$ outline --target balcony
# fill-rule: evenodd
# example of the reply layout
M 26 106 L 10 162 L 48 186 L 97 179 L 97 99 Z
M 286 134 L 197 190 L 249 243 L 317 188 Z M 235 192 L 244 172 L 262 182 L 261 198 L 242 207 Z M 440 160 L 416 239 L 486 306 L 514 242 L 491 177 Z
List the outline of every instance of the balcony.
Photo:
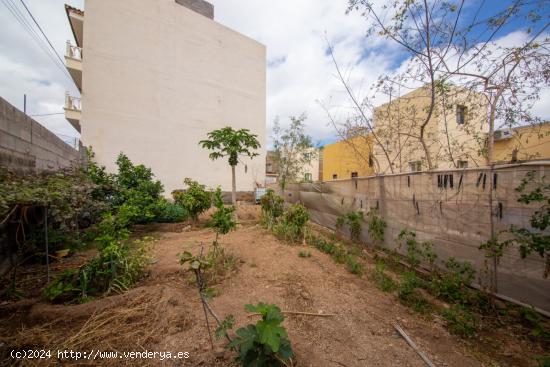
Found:
M 65 99 L 65 108 L 64 106 L 65 113 L 65 117 L 78 132 L 81 132 L 80 119 L 81 121 L 81 98 L 72 96 L 67 93 Z
M 69 41 L 67 41 L 66 48 L 66 53 L 65 58 L 67 70 L 68 70 L 73 80 L 80 91 L 82 91 L 82 48 L 77 46 L 72 45 Z

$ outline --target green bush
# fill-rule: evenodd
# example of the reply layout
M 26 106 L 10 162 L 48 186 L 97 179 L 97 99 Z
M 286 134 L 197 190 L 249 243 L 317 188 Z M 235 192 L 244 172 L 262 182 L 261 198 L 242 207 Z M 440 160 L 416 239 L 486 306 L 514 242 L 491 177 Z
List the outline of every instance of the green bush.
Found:
M 369 235 L 376 245 L 381 245 L 384 241 L 384 236 L 387 225 L 383 218 L 379 214 L 377 208 L 371 208 L 367 214 L 368 231 Z
M 250 324 L 245 327 L 239 328 L 236 332 L 237 336 L 228 344 L 227 348 L 235 348 L 239 351 L 237 361 L 246 367 L 261 366 L 284 366 L 288 364 L 293 356 L 291 345 L 287 332 L 281 324 L 285 319 L 279 307 L 270 304 L 260 303 L 255 306 L 249 304 L 244 307 L 248 312 L 260 313 L 261 319 L 255 324 Z
M 278 220 L 283 214 L 284 210 L 284 199 L 280 196 L 275 194 L 274 190 L 268 189 L 265 195 L 261 198 L 260 202 L 262 214 L 261 219 L 262 224 L 267 228 L 271 229 Z
M 189 178 L 185 178 L 184 182 L 187 186 L 187 190 L 177 191 L 173 191 L 173 197 L 175 202 L 183 207 L 193 220 L 195 223 L 198 222 L 198 216 L 210 208 L 212 200 L 212 193 L 206 189 L 206 187 Z
M 455 334 L 464 337 L 471 337 L 475 336 L 477 329 L 478 322 L 476 316 L 470 312 L 462 306 L 458 305 L 454 305 L 447 309 L 442 312 L 442 316 L 444 317 L 447 322 L 447 326 L 452 334 Z
M 155 221 L 162 223 L 172 223 L 181 222 L 185 221 L 188 217 L 188 215 L 184 208 L 180 205 L 176 203 L 172 203 L 166 200 L 160 204 L 159 213 Z
M 446 272 L 435 274 L 432 278 L 430 288 L 432 292 L 435 296 L 443 299 L 449 302 L 453 302 L 466 303 L 468 297 L 469 291 L 467 288 L 473 280 L 475 275 L 475 271 L 470 263 L 457 261 L 455 258 L 451 257 L 445 263 Z
M 437 257 L 437 256 L 433 250 L 433 245 L 429 242 L 425 242 L 419 243 L 416 239 L 416 232 L 404 229 L 399 234 L 397 238 L 398 246 L 401 248 L 404 243 L 406 246 L 406 261 L 412 268 L 416 268 L 423 262 L 428 263 L 432 270 Z
M 421 313 L 427 313 L 430 309 L 430 305 L 428 301 L 418 292 L 417 288 L 421 288 L 424 284 L 422 280 L 413 272 L 405 272 L 403 274 L 401 282 L 398 289 L 398 297 L 401 302 L 406 305 L 410 307 L 415 311 Z
M 370 278 L 376 285 L 378 288 L 384 292 L 391 292 L 395 291 L 398 287 L 397 283 L 390 277 L 385 273 L 386 267 L 383 262 L 378 262 L 375 267 L 375 269 L 371 271 Z
M 48 284 L 43 290 L 43 295 L 51 301 L 62 302 L 76 301 L 83 302 L 92 297 L 113 293 L 117 293 L 125 291 L 145 274 L 145 269 L 148 258 L 147 253 L 147 244 L 150 239 L 132 241 L 131 246 L 127 241 L 129 232 L 111 213 L 106 213 L 97 227 L 97 235 L 96 240 L 100 249 L 99 255 L 79 268 L 72 271 L 64 272 Z
M 283 212 L 282 220 L 273 227 L 273 232 L 278 238 L 291 243 L 299 243 L 304 240 L 305 236 L 306 225 L 309 219 L 309 214 L 306 208 L 300 204 L 295 204 Z
M 357 275 L 360 277 L 364 274 L 364 266 L 360 263 L 357 261 L 356 257 L 350 254 L 349 253 L 347 257 L 346 264 L 347 268 L 350 273 Z
M 223 202 L 221 189 L 219 186 L 214 193 L 213 198 L 213 203 L 217 210 L 212 214 L 211 219 L 209 223 L 209 227 L 213 228 L 216 233 L 216 238 L 214 242 L 215 246 L 217 244 L 217 240 L 219 235 L 224 235 L 235 229 L 238 223 L 234 218 L 233 214 L 236 209 L 234 206 L 225 206 Z
M 340 230 L 345 226 L 349 228 L 351 239 L 355 241 L 359 241 L 362 232 L 363 212 L 361 211 L 353 212 L 353 211 L 342 215 L 337 218 L 336 224 L 336 228 Z

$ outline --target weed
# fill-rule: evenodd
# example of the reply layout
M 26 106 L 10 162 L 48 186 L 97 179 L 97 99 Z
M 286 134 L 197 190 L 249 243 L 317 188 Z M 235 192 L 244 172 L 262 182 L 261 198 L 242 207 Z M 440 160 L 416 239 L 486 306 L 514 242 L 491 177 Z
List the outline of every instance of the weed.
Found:
M 437 297 L 441 298 L 449 302 L 460 303 L 465 304 L 468 298 L 469 291 L 467 288 L 471 283 L 475 275 L 475 271 L 470 263 L 457 261 L 455 258 L 451 257 L 445 263 L 446 272 L 441 273 L 432 277 L 430 288 L 432 293 Z
M 447 326 L 452 334 L 458 335 L 464 337 L 471 337 L 475 336 L 477 329 L 478 321 L 475 315 L 467 310 L 466 308 L 460 305 L 454 305 L 447 309 L 442 312 L 442 316 L 444 317 L 447 322 Z
M 295 204 L 285 211 L 282 217 L 282 220 L 273 227 L 273 232 L 277 238 L 290 243 L 299 243 L 303 241 L 305 237 L 306 225 L 309 219 L 309 214 L 306 208 L 300 204 Z
M 349 227 L 350 235 L 351 239 L 355 241 L 359 241 L 362 232 L 363 212 L 359 211 L 355 212 L 353 211 L 342 215 L 337 218 L 336 224 L 336 228 L 340 230 L 345 226 Z
M 381 245 L 384 241 L 384 236 L 387 225 L 383 218 L 379 216 L 378 209 L 372 207 L 367 214 L 368 231 L 369 235 L 376 245 Z
M 428 301 L 419 293 L 417 289 L 423 286 L 423 281 L 413 272 L 404 272 L 401 283 L 398 289 L 398 297 L 400 301 L 404 304 L 409 306 L 415 311 L 421 313 L 427 313 L 430 309 L 430 305 Z
M 262 224 L 268 229 L 272 229 L 274 225 L 283 214 L 284 210 L 284 199 L 280 196 L 275 194 L 274 190 L 268 189 L 265 195 L 260 200 L 262 214 L 261 219 Z
M 364 267 L 361 263 L 357 262 L 356 257 L 352 255 L 348 254 L 347 260 L 346 263 L 347 268 L 350 273 L 357 275 L 360 277 L 364 274 Z
M 308 251 L 300 251 L 298 255 L 299 257 L 303 258 L 307 258 L 311 257 L 311 253 Z
M 397 283 L 390 277 L 385 273 L 386 267 L 384 263 L 379 261 L 371 272 L 369 277 L 376 285 L 379 289 L 385 292 L 391 292 L 395 291 L 398 287 Z
M 527 325 L 531 330 L 531 336 L 538 339 L 541 339 L 547 342 L 550 342 L 550 330 L 545 327 L 542 316 L 534 310 L 524 307 L 519 309 L 519 313 L 522 319 Z

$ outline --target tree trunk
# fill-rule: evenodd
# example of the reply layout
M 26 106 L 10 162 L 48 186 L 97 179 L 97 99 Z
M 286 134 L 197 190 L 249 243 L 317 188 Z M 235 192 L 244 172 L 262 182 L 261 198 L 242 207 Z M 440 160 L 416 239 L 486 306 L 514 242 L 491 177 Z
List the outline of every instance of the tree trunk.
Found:
M 233 204 L 236 208 L 237 203 L 236 196 L 236 181 L 235 166 L 233 165 L 231 166 L 232 172 L 232 206 Z

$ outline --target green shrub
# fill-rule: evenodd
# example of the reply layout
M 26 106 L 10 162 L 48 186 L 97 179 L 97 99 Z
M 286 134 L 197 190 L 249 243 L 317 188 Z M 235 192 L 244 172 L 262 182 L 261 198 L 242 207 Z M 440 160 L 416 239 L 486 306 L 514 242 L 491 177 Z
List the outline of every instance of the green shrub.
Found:
M 337 218 L 336 224 L 336 228 L 340 230 L 345 226 L 349 228 L 351 239 L 355 241 L 359 241 L 362 232 L 363 212 L 361 211 L 353 212 L 353 211 L 342 215 Z
M 162 223 L 172 223 L 181 222 L 185 221 L 188 217 L 188 215 L 184 208 L 180 204 L 168 202 L 166 200 L 161 203 L 159 213 L 155 221 Z
M 429 264 L 432 270 L 437 257 L 437 256 L 433 250 L 433 245 L 429 242 L 418 243 L 415 232 L 404 229 L 399 234 L 397 238 L 398 245 L 401 249 L 403 243 L 406 247 L 406 260 L 409 265 L 414 268 L 418 267 L 423 261 Z
M 544 324 L 543 317 L 538 313 L 535 310 L 524 307 L 520 307 L 519 313 L 523 321 L 531 330 L 531 336 L 542 340 L 546 342 L 550 342 L 550 329 L 546 328 Z
M 447 326 L 452 334 L 458 335 L 464 337 L 471 337 L 475 336 L 477 329 L 478 322 L 476 316 L 470 312 L 462 306 L 458 305 L 454 305 L 447 309 L 442 312 L 442 316 L 444 317 L 447 322 Z
M 451 257 L 445 262 L 446 271 L 442 273 L 436 274 L 432 277 L 430 288 L 432 292 L 435 296 L 443 299 L 449 302 L 455 302 L 466 303 L 468 297 L 469 291 L 467 288 L 473 280 L 475 275 L 475 271 L 470 263 L 457 261 L 455 258 Z
M 383 218 L 379 216 L 378 209 L 372 207 L 367 214 L 368 231 L 369 235 L 376 245 L 381 245 L 384 241 L 384 236 L 387 225 Z
M 255 306 L 249 304 L 244 307 L 247 311 L 261 314 L 261 319 L 255 324 L 250 324 L 237 330 L 235 339 L 227 345 L 228 348 L 238 348 L 238 356 L 237 361 L 246 367 L 261 366 L 284 366 L 288 364 L 293 356 L 293 353 L 288 335 L 282 324 L 284 317 L 278 306 L 262 303 L 260 303 Z
M 266 228 L 271 229 L 278 220 L 283 214 L 284 210 L 284 199 L 280 196 L 275 194 L 274 190 L 268 189 L 265 195 L 261 198 L 260 202 L 262 215 L 261 216 L 261 222 Z
M 418 292 L 417 288 L 421 288 L 424 284 L 422 280 L 413 272 L 405 272 L 403 274 L 401 282 L 398 289 L 398 297 L 401 302 L 406 305 L 410 307 L 415 311 L 421 313 L 427 313 L 430 309 L 430 305 L 428 301 Z
M 299 257 L 303 258 L 307 258 L 311 257 L 311 253 L 308 251 L 300 251 L 298 255 Z
M 116 218 L 107 212 L 97 227 L 98 232 L 96 239 L 100 249 L 99 255 L 94 258 L 79 268 L 72 271 L 64 272 L 49 283 L 43 290 L 43 295 L 51 301 L 62 302 L 76 301 L 83 302 L 92 297 L 113 293 L 119 293 L 126 290 L 144 275 L 148 258 L 147 254 L 149 238 L 133 241 L 131 245 L 126 242 L 129 233 L 125 227 L 121 227 Z
M 213 198 L 213 203 L 217 210 L 212 214 L 211 219 L 209 223 L 209 227 L 213 228 L 216 233 L 216 238 L 213 244 L 217 245 L 218 236 L 226 234 L 235 229 L 238 223 L 234 218 L 233 214 L 235 210 L 236 210 L 234 206 L 225 206 L 223 202 L 221 189 L 219 186 L 214 193 Z
M 289 209 L 285 210 L 281 221 L 273 227 L 273 234 L 280 239 L 292 243 L 299 243 L 303 241 L 305 237 L 306 225 L 309 219 L 309 214 L 306 208 L 300 204 L 294 204 Z
M 211 207 L 212 195 L 211 191 L 207 191 L 205 186 L 200 184 L 196 181 L 194 181 L 189 178 L 185 178 L 184 182 L 187 186 L 187 190 L 177 191 L 173 191 L 173 198 L 175 202 L 183 207 L 196 224 L 198 221 L 198 216 L 207 210 Z
M 385 273 L 386 267 L 383 262 L 377 262 L 375 269 L 371 270 L 370 278 L 376 285 L 379 289 L 385 292 L 391 292 L 395 291 L 398 287 L 397 283 L 390 277 Z
M 363 264 L 359 263 L 356 258 L 356 257 L 350 254 L 349 253 L 347 257 L 346 264 L 347 268 L 350 273 L 357 275 L 360 277 L 364 274 L 364 268 Z

